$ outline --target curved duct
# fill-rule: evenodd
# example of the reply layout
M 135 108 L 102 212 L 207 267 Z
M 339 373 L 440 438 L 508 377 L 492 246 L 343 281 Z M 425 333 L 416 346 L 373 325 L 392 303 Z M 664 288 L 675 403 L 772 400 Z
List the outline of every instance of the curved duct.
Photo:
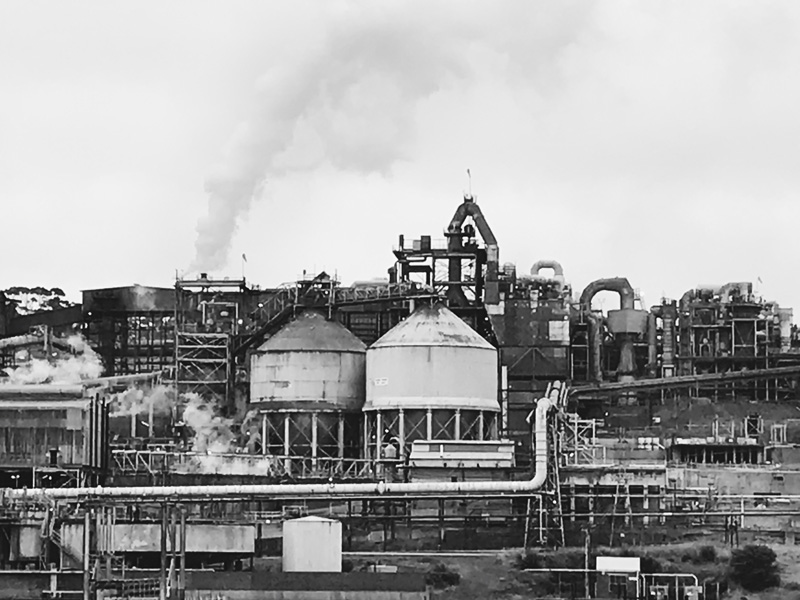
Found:
M 498 242 L 480 208 L 471 196 L 465 196 L 462 204 L 458 207 L 447 228 L 448 238 L 448 252 L 457 253 L 462 250 L 462 239 L 459 235 L 467 217 L 471 217 L 486 247 L 485 301 L 489 304 L 497 304 L 499 300 L 498 276 L 499 268 L 499 255 Z M 467 306 L 468 302 L 461 287 L 457 283 L 461 281 L 461 258 L 451 258 L 449 262 L 448 278 L 452 285 L 447 289 L 450 300 L 461 306 Z
M 625 310 L 634 308 L 634 291 L 627 278 L 607 278 L 597 280 L 587 285 L 580 297 L 580 304 L 585 312 L 591 312 L 591 302 L 595 295 L 601 291 L 610 291 L 617 292 L 620 297 L 620 309 Z
M 634 311 L 635 292 L 626 278 L 607 278 L 597 280 L 588 284 L 581 294 L 579 302 L 583 312 L 589 319 L 590 335 L 594 329 L 594 334 L 589 337 L 594 352 L 595 345 L 600 343 L 600 328 L 599 321 L 593 321 L 588 315 L 592 315 L 591 302 L 595 295 L 601 291 L 612 291 L 618 293 L 620 300 L 620 311 Z M 614 332 L 620 348 L 620 359 L 617 371 L 621 379 L 631 377 L 635 370 L 634 344 L 633 339 L 629 332 Z M 597 363 L 593 368 L 593 373 L 596 381 L 602 381 L 602 367 Z
M 529 276 L 523 276 L 521 279 L 549 284 L 555 284 L 560 290 L 564 283 L 563 267 L 556 260 L 539 260 L 531 268 Z M 554 270 L 554 275 L 551 277 L 543 276 L 539 275 L 540 271 L 546 268 L 550 268 Z
M 552 260 L 538 260 L 531 268 L 531 275 L 535 277 L 539 276 L 540 271 L 545 268 L 551 268 L 554 272 L 552 279 L 560 281 L 563 281 L 564 277 L 564 273 L 562 265 L 558 261 Z
M 556 382 L 550 385 L 546 396 L 538 400 L 535 411 L 534 431 L 535 447 L 535 471 L 533 479 L 520 481 L 385 483 L 338 483 L 242 485 L 183 486 L 68 488 L 7 489 L 3 491 L 3 497 L 14 500 L 49 498 L 54 500 L 63 499 L 120 498 L 129 499 L 159 499 L 222 498 L 254 496 L 271 497 L 292 496 L 317 497 L 382 494 L 421 494 L 528 493 L 538 491 L 544 484 L 547 476 L 548 454 L 548 414 L 551 408 L 558 406 L 566 390 L 562 383 Z

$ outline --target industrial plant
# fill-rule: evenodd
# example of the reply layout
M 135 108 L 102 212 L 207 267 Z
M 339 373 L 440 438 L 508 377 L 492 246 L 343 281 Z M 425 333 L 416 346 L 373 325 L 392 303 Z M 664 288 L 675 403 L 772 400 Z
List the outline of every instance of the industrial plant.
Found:
M 0 298 L 0 589 L 28 589 L 18 597 L 145 598 L 300 598 L 289 592 L 347 589 L 357 598 L 428 598 L 431 592 L 423 577 L 394 578 L 388 565 L 375 564 L 370 572 L 341 574 L 348 557 L 361 553 L 449 552 L 580 547 L 607 548 L 679 541 L 692 531 L 794 544 L 800 528 L 800 337 L 790 308 L 758 296 L 751 281 L 692 286 L 680 297 L 645 306 L 629 279 L 603 272 L 583 290 L 572 290 L 567 266 L 547 256 L 530 266 L 501 261 L 500 245 L 476 199 L 466 195 L 440 235 L 400 236 L 387 252 L 386 278 L 344 285 L 328 272 L 305 274 L 289 286 L 269 287 L 213 273 L 196 273 L 169 288 L 141 286 L 83 290 L 81 304 L 58 301 L 57 290 L 7 290 Z M 714 598 L 720 593 L 696 577 L 655 578 L 640 570 L 639 562 L 596 555 L 580 575 L 580 597 Z M 618 306 L 599 311 L 592 301 L 600 291 L 618 295 Z M 267 583 L 258 561 L 272 557 L 283 566 Z M 37 294 L 49 299 L 23 311 L 21 298 Z M 347 588 L 337 588 L 338 575 L 349 576 Z M 290 574 L 304 573 L 302 588 Z

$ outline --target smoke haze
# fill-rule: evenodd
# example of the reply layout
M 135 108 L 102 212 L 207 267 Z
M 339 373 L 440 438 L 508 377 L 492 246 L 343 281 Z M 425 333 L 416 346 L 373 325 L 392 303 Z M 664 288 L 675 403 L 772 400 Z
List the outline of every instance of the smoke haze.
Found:
M 235 435 L 231 428 L 233 421 L 219 415 L 213 405 L 196 393 L 187 393 L 182 396 L 183 404 L 183 421 L 192 431 L 191 451 L 199 453 L 214 454 L 230 453 L 234 450 Z
M 73 354 L 55 357 L 53 360 L 33 359 L 16 368 L 6 369 L 7 377 L 4 383 L 11 384 L 78 384 L 85 380 L 95 379 L 101 376 L 103 371 L 103 366 L 100 358 L 81 335 L 74 335 L 67 338 L 66 342 Z

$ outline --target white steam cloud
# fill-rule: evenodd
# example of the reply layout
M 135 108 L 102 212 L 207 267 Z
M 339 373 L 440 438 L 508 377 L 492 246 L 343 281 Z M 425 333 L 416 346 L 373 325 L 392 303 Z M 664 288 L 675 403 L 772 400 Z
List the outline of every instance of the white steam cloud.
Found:
M 163 385 L 159 385 L 149 389 L 131 388 L 112 396 L 110 404 L 110 417 L 135 417 L 141 415 L 165 415 L 170 414 L 175 405 L 175 391 L 173 387 Z
M 309 171 L 324 163 L 343 170 L 387 174 L 398 160 L 405 158 L 413 140 L 416 109 L 420 101 L 465 75 L 468 69 L 459 45 L 441 43 L 438 27 L 414 12 L 381 5 L 364 4 L 357 7 L 358 15 L 347 11 L 334 16 L 321 44 L 306 43 L 295 58 L 266 73 L 257 83 L 259 111 L 237 128 L 220 163 L 207 180 L 208 210 L 198 223 L 195 259 L 189 271 L 216 271 L 225 267 L 238 223 L 246 215 L 253 199 L 263 194 L 265 182 L 289 172 Z
M 87 379 L 95 379 L 101 376 L 103 369 L 102 360 L 81 335 L 74 335 L 67 338 L 66 342 L 72 354 L 65 356 L 56 356 L 52 360 L 40 359 L 33 359 L 16 368 L 6 369 L 7 377 L 5 383 L 10 384 L 78 384 Z
M 199 474 L 263 475 L 268 471 L 263 456 L 254 454 L 258 433 L 258 424 L 253 417 L 255 413 L 248 413 L 239 428 L 244 439 L 245 448 L 240 447 L 233 420 L 222 417 L 211 402 L 196 393 L 177 394 L 174 386 L 160 385 L 151 388 L 131 388 L 116 394 L 111 399 L 110 416 L 117 418 L 146 418 L 150 415 L 159 416 L 179 414 L 189 436 L 186 458 L 175 466 L 176 472 Z M 240 452 L 246 449 L 249 454 Z
M 183 421 L 193 432 L 191 447 L 192 452 L 211 454 L 220 454 L 233 452 L 235 448 L 235 441 L 236 437 L 232 429 L 233 421 L 220 416 L 212 404 L 196 393 L 188 393 L 181 396 L 185 402 L 183 409 Z

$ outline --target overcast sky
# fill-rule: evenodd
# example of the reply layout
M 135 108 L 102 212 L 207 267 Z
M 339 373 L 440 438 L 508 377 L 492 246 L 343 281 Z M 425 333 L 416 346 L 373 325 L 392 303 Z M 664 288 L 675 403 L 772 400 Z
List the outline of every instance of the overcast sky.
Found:
M 246 277 L 267 287 L 294 279 L 304 269 L 337 271 L 344 283 L 385 276 L 398 234 L 440 236 L 467 188 L 466 169 L 473 171 L 473 191 L 500 243 L 500 257 L 525 271 L 539 258 L 557 258 L 576 290 L 601 277 L 626 276 L 652 305 L 664 294 L 675 299 L 695 284 L 753 280 L 768 298 L 800 308 L 800 278 L 797 274 L 800 212 L 800 2 L 411 2 L 222 2 L 6 1 L 0 4 L 0 284 L 60 286 L 74 297 L 79 289 L 132 284 L 171 285 L 177 269 L 240 277 L 242 252 L 247 254 Z

